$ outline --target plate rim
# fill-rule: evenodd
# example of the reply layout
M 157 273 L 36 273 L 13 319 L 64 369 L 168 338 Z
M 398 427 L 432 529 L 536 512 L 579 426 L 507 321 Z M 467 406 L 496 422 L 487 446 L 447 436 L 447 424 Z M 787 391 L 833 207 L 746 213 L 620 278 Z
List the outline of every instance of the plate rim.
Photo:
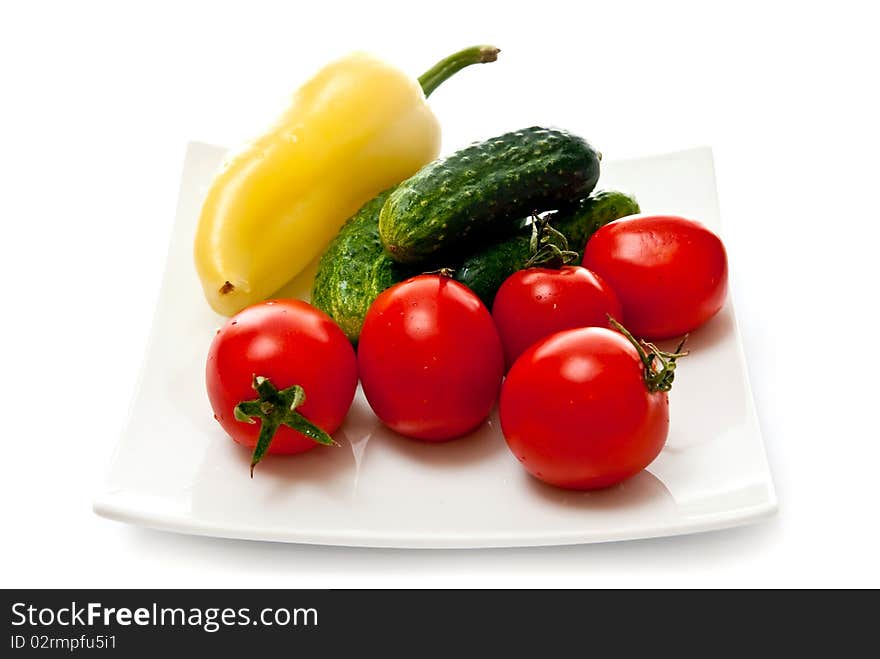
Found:
M 328 530 L 291 529 L 281 532 L 275 529 L 263 529 L 259 527 L 226 527 L 220 524 L 189 519 L 125 505 L 125 498 L 111 493 L 100 495 L 93 501 L 93 511 L 103 518 L 155 530 L 185 535 L 249 541 L 359 548 L 409 549 L 485 549 L 582 545 L 670 537 L 722 530 L 754 523 L 774 516 L 778 511 L 778 500 L 770 482 L 767 500 L 754 505 L 713 514 L 706 519 L 697 517 L 650 527 L 642 525 L 624 527 L 610 532 L 606 529 L 594 532 L 587 530 L 564 533 L 498 533 L 482 534 L 470 532 L 461 534 L 439 533 L 422 533 L 407 536 L 392 532 L 385 533 L 352 529 Z

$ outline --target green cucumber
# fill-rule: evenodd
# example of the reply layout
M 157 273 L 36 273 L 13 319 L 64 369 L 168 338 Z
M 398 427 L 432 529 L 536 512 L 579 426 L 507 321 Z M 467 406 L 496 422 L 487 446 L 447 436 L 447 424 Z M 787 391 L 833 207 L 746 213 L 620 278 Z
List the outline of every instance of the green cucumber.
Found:
M 435 160 L 398 186 L 388 197 L 380 211 L 379 234 L 387 253 L 399 263 L 413 263 L 463 250 L 463 246 L 484 244 L 509 231 L 514 222 L 534 211 L 574 204 L 592 191 L 598 181 L 601 156 L 584 140 L 563 130 L 532 127 L 473 144 L 444 159 Z
M 424 266 L 408 266 L 396 263 L 384 252 L 378 236 L 379 211 L 390 191 L 386 191 L 368 203 L 344 225 L 321 257 L 312 292 L 312 303 L 335 320 L 352 342 L 356 343 L 367 311 L 377 296 L 387 288 L 423 270 Z M 467 258 L 456 272 L 455 278 L 473 289 L 490 308 L 496 292 L 507 276 L 522 268 L 529 257 L 529 240 L 532 230 L 520 219 L 521 228 L 516 235 L 488 246 Z M 640 212 L 635 199 L 621 192 L 604 191 L 596 192 L 573 209 L 557 213 L 553 225 L 559 228 L 573 246 L 578 246 L 581 257 L 586 240 L 598 228 L 617 218 Z M 462 262 L 460 257 L 443 264 L 453 268 Z
M 515 272 L 524 268 L 531 255 L 530 250 L 531 227 L 527 225 L 515 236 L 496 242 L 467 258 L 456 271 L 455 279 L 471 288 L 490 309 L 497 291 L 506 278 Z M 576 207 L 556 213 L 550 219 L 551 225 L 565 235 L 572 250 L 576 249 L 582 260 L 586 242 L 595 231 L 613 220 L 640 212 L 639 206 L 634 197 L 618 191 L 598 191 L 579 203 Z
M 356 342 L 369 306 L 382 291 L 412 274 L 407 267 L 396 263 L 386 255 L 379 239 L 378 219 L 380 210 L 391 190 L 387 190 L 368 202 L 346 222 L 321 257 L 313 286 L 311 300 L 312 304 L 326 313 L 337 323 L 352 342 Z

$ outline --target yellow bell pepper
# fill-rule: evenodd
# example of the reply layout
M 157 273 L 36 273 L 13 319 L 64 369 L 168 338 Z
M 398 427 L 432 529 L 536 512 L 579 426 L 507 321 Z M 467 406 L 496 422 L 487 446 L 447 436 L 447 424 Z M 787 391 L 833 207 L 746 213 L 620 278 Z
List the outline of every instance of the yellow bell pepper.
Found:
M 477 46 L 459 52 L 439 62 L 417 81 L 368 54 L 353 53 L 326 66 L 296 92 L 290 104 L 270 130 L 227 159 L 216 176 L 204 199 L 195 239 L 195 262 L 208 302 L 218 312 L 230 316 L 248 305 L 270 297 L 316 260 L 347 218 L 375 195 L 406 178 L 439 155 L 440 126 L 426 103 L 426 97 L 446 79 L 469 64 L 494 61 L 499 51 L 495 47 Z

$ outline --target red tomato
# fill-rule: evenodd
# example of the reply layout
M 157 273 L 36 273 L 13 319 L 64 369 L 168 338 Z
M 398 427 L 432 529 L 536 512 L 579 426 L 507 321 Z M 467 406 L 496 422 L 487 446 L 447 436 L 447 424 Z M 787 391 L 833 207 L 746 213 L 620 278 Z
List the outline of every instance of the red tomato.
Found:
M 516 272 L 503 283 L 495 298 L 492 313 L 503 345 L 508 369 L 524 350 L 537 341 L 558 331 L 590 326 L 608 326 L 608 314 L 622 322 L 621 306 L 614 292 L 599 276 L 580 266 L 564 266 L 560 269 L 530 268 Z
M 665 444 L 669 426 L 668 390 L 674 363 L 663 373 L 649 372 L 651 388 L 646 378 L 645 361 L 636 347 L 621 334 L 606 328 L 592 327 L 559 332 L 528 348 L 515 363 L 504 382 L 500 400 L 500 417 L 503 434 L 512 452 L 532 475 L 550 484 L 570 489 L 596 489 L 613 485 L 636 474 L 652 462 Z
M 300 300 L 273 300 L 248 307 L 227 321 L 213 339 L 207 360 L 206 377 L 208 394 L 216 419 L 233 440 L 250 448 L 256 448 L 261 430 L 268 425 L 278 425 L 267 451 L 274 454 L 296 454 L 313 448 L 317 442 L 328 443 L 329 437 L 316 436 L 313 425 L 329 434 L 339 428 L 352 402 L 357 384 L 357 364 L 353 348 L 339 327 L 323 312 Z M 252 423 L 237 419 L 233 410 L 241 403 L 258 399 L 274 397 L 272 405 L 260 411 L 270 411 L 268 420 L 256 413 L 251 415 Z M 293 402 L 293 385 L 301 386 L 306 398 L 294 411 L 283 408 L 279 401 Z M 257 377 L 267 379 L 270 385 L 262 384 L 263 392 L 254 391 Z M 291 425 L 309 433 L 308 437 L 294 429 Z M 255 452 L 254 464 L 262 457 Z
M 720 239 L 700 223 L 676 216 L 633 216 L 614 221 L 599 229 L 587 243 L 583 264 L 604 278 L 616 293 L 623 307 L 623 313 L 629 330 L 637 336 L 653 339 L 676 337 L 696 329 L 721 309 L 727 293 L 727 262 L 725 249 Z
M 475 294 L 463 285 L 445 276 L 421 275 L 396 285 L 383 292 L 370 307 L 359 338 L 358 359 L 362 385 L 367 400 L 378 417 L 393 430 L 408 437 L 431 441 L 443 441 L 463 435 L 474 429 L 487 418 L 497 398 L 504 371 L 502 347 L 490 314 Z

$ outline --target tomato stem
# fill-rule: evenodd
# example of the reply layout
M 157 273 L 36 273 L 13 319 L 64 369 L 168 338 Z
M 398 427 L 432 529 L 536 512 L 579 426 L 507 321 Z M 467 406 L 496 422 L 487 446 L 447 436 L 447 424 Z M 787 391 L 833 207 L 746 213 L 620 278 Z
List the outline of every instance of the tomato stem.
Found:
M 673 352 L 666 352 L 661 350 L 654 344 L 643 340 L 639 341 L 621 324 L 608 314 L 609 324 L 625 336 L 636 349 L 644 366 L 644 377 L 647 388 L 652 392 L 667 392 L 671 390 L 674 379 L 674 374 L 677 359 L 687 355 L 689 351 L 683 351 L 688 335 L 684 336 Z
M 427 275 L 431 275 L 435 274 L 445 278 L 450 278 L 454 277 L 455 273 L 455 269 L 447 267 L 442 267 L 436 270 L 426 271 L 421 274 Z
M 252 385 L 258 395 L 257 399 L 240 402 L 234 409 L 234 416 L 238 421 L 254 424 L 256 417 L 260 419 L 261 427 L 250 465 L 250 474 L 252 479 L 254 468 L 264 457 L 279 427 L 285 425 L 320 444 L 327 445 L 338 445 L 329 434 L 296 411 L 305 401 L 305 392 L 302 386 L 294 385 L 279 391 L 267 377 L 255 376 Z
M 568 241 L 565 235 L 550 225 L 549 220 L 553 213 L 548 213 L 541 217 L 536 212 L 532 214 L 532 233 L 530 241 L 530 257 L 525 264 L 526 269 L 537 265 L 543 265 L 549 268 L 560 268 L 567 264 L 577 261 L 579 257 L 578 253 L 569 249 Z

